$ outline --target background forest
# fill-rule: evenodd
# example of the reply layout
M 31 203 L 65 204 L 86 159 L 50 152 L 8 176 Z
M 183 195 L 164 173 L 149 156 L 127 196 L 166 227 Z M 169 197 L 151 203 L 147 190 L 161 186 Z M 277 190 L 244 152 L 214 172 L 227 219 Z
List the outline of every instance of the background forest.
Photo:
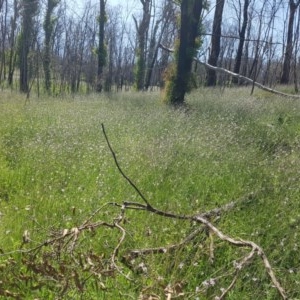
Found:
M 71 2 L 63 0 L 0 0 L 1 31 L 0 38 L 0 83 L 2 87 L 8 87 L 27 93 L 32 89 L 39 94 L 45 93 L 55 95 L 70 93 L 98 91 L 127 90 L 133 86 L 138 90 L 146 90 L 164 86 L 164 78 L 168 76 L 167 67 L 173 59 L 171 54 L 159 47 L 160 43 L 168 48 L 174 48 L 179 31 L 179 2 L 168 0 L 134 0 L 134 11 L 124 3 L 120 6 L 113 6 L 109 0 L 99 0 L 99 2 L 84 1 L 77 10 Z M 298 92 L 299 59 L 297 55 L 299 47 L 299 1 L 231 0 L 219 0 L 215 1 L 203 2 L 201 17 L 197 58 L 201 61 L 233 71 L 273 88 L 277 83 L 285 84 L 293 83 Z M 205 68 L 195 64 L 193 85 L 229 85 L 232 81 L 231 77 L 211 70 L 206 72 Z M 232 79 L 237 84 L 237 79 Z

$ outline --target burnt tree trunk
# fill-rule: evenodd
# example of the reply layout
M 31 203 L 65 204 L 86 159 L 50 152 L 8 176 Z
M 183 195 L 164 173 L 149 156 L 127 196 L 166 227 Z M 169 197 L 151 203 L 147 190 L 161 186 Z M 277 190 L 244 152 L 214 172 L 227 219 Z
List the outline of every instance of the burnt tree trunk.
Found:
M 235 59 L 234 70 L 233 72 L 239 74 L 242 60 L 243 51 L 245 39 L 246 30 L 248 22 L 248 10 L 250 3 L 251 0 L 245 0 L 243 10 L 243 19 L 242 26 L 239 32 L 239 42 L 236 57 Z M 233 82 L 236 83 L 238 83 L 238 79 L 237 78 L 233 78 Z
M 213 66 L 217 66 L 217 63 L 220 52 L 221 32 L 221 28 L 223 12 L 225 0 L 216 0 L 216 4 L 214 17 L 212 34 L 211 45 L 211 50 L 210 55 L 207 63 Z M 206 85 L 209 86 L 215 86 L 217 81 L 216 72 L 213 70 L 209 69 L 208 71 L 207 69 L 207 74 Z
M 289 0 L 289 19 L 288 26 L 287 39 L 285 53 L 283 67 L 282 73 L 280 81 L 281 84 L 287 84 L 289 83 L 290 75 L 291 62 L 293 50 L 293 32 L 294 22 L 296 10 L 298 7 L 300 3 L 298 0 L 295 4 L 293 0 Z
M 181 0 L 181 19 L 179 39 L 179 46 L 176 50 L 175 57 L 176 59 L 174 72 L 168 82 L 167 81 L 165 100 L 168 103 L 175 105 L 182 105 L 184 102 L 184 98 L 189 86 L 189 82 L 191 75 L 192 64 L 196 51 L 196 39 L 199 34 L 199 27 L 200 17 L 202 10 L 202 0 Z
M 105 0 L 100 0 L 100 5 L 99 26 L 99 42 L 97 52 L 98 50 L 98 60 L 97 73 L 96 92 L 101 92 L 103 88 L 103 71 L 106 64 L 106 57 L 107 55 L 105 47 L 105 41 L 104 37 L 105 33 L 105 25 L 106 19 L 105 4 L 106 4 Z

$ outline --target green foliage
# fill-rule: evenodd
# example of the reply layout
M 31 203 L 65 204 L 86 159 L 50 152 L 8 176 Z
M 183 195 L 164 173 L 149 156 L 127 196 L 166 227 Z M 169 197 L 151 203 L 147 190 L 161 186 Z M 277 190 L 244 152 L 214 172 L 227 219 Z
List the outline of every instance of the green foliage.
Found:
M 134 86 L 137 91 L 139 91 L 143 89 L 144 85 L 144 79 L 146 67 L 145 64 L 145 60 L 143 51 L 140 50 L 142 49 L 137 49 L 136 53 L 137 61 L 134 68 L 134 73 L 135 81 Z
M 106 13 L 103 20 L 102 19 L 100 15 L 98 15 L 96 20 L 99 25 L 101 22 L 107 23 L 108 19 L 108 17 Z
M 94 53 L 96 53 L 100 64 L 102 65 L 100 66 L 105 66 L 107 62 L 107 45 L 105 44 L 104 43 L 103 47 L 99 47 L 94 50 Z
M 4 90 L 0 102 L 0 247 L 2 252 L 33 248 L 67 230 L 68 232 L 82 224 L 98 209 L 92 220 L 110 223 L 119 216 L 120 210 L 117 206 L 103 205 L 109 202 L 120 203 L 124 201 L 141 202 L 140 198 L 123 179 L 115 166 L 100 129 L 100 122 L 104 124 L 121 166 L 154 206 L 163 210 L 189 215 L 210 210 L 240 198 L 244 199 L 237 207 L 210 220 L 226 234 L 247 240 L 252 240 L 262 246 L 290 299 L 300 298 L 299 254 L 299 163 L 300 103 L 275 97 L 262 99 L 259 95 L 250 97 L 247 89 L 218 90 L 200 89 L 187 97 L 187 109 L 183 110 L 161 105 L 156 93 L 134 93 L 110 95 L 109 99 L 104 95 L 58 99 L 32 99 L 26 106 L 19 95 Z M 139 257 L 129 266 L 121 261 L 127 250 L 172 245 L 181 241 L 198 227 L 195 223 L 169 219 L 137 210 L 126 211 L 126 222 L 121 224 L 126 230 L 127 235 L 119 250 L 117 263 L 122 273 L 131 277 L 130 282 L 118 271 L 110 272 L 110 255 L 120 238 L 120 231 L 101 226 L 84 232 L 80 235 L 74 251 L 70 253 L 72 243 L 49 245 L 28 254 L 13 253 L 0 258 L 0 300 L 13 296 L 23 299 L 124 299 L 155 296 L 165 299 L 165 289 L 173 289 L 176 296 L 195 299 L 213 299 L 221 294 L 220 290 L 228 287 L 235 274 L 234 264 L 247 254 L 249 250 L 234 247 L 213 237 L 214 263 L 210 262 L 210 242 L 206 232 L 200 232 L 193 241 L 170 252 Z M 280 299 L 276 290 L 272 285 L 258 257 L 240 273 L 234 287 L 228 295 L 228 299 Z M 29 242 L 23 245 L 24 234 L 29 236 Z
M 165 81 L 163 93 L 162 98 L 163 103 L 168 104 L 172 104 L 171 101 L 172 98 L 173 100 L 173 96 L 172 94 L 174 90 L 175 86 L 176 74 L 176 67 L 175 63 L 171 63 L 168 67 L 164 74 L 164 81 Z

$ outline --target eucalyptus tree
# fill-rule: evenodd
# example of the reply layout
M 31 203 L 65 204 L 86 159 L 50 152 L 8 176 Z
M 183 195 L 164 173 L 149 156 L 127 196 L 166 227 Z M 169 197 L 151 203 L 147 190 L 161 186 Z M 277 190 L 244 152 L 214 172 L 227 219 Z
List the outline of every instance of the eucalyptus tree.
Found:
M 294 23 L 296 11 L 300 4 L 300 0 L 296 1 L 292 0 L 289 0 L 289 16 L 288 27 L 286 44 L 284 58 L 282 73 L 280 81 L 281 84 L 288 84 L 290 79 L 290 75 L 291 63 L 292 56 L 294 43 L 293 44 L 294 28 Z
M 39 6 L 39 0 L 21 0 L 21 15 L 22 19 L 21 28 L 21 33 L 19 39 L 19 56 L 20 78 L 20 91 L 27 93 L 29 92 L 29 67 L 28 60 L 29 52 L 34 40 L 34 35 L 35 31 L 34 29 L 35 21 L 34 19 L 38 12 Z
M 6 47 L 8 30 L 7 28 L 8 8 L 8 4 L 7 0 L 4 3 L 4 0 L 0 0 L 0 22 L 1 26 L 0 39 L 0 82 L 6 78 Z M 3 13 L 2 11 L 1 13 L 2 9 L 3 7 Z
M 185 95 L 189 88 L 193 60 L 200 42 L 199 35 L 199 30 L 200 18 L 203 7 L 203 0 L 181 0 L 180 9 L 180 28 L 178 45 L 175 50 L 175 64 L 170 72 L 169 78 L 166 84 L 165 91 L 165 102 L 169 103 L 176 106 L 184 104 Z
M 100 9 L 98 21 L 99 25 L 99 42 L 97 52 L 98 62 L 97 75 L 96 90 L 97 92 L 101 92 L 103 87 L 103 70 L 106 64 L 107 52 L 106 53 L 105 40 L 105 32 L 106 14 L 105 10 L 106 2 L 105 0 L 100 0 Z
M 44 48 L 43 63 L 45 79 L 45 88 L 47 92 L 47 93 L 51 93 L 51 41 L 56 20 L 56 19 L 53 14 L 54 10 L 60 2 L 60 0 L 47 0 L 47 4 L 44 22 L 43 26 L 45 35 Z
M 211 42 L 211 47 L 210 54 L 208 60 L 208 64 L 215 66 L 217 65 L 218 58 L 220 53 L 221 35 L 221 29 L 223 13 L 224 6 L 225 0 L 216 0 L 214 17 L 213 24 Z M 206 85 L 209 86 L 215 86 L 216 84 L 216 71 L 211 69 L 210 68 L 207 72 Z
M 155 65 L 157 61 L 159 47 L 161 43 L 164 36 L 165 32 L 168 28 L 168 24 L 174 22 L 175 18 L 175 7 L 173 1 L 165 0 L 162 4 L 161 10 L 156 14 L 156 9 L 154 4 L 154 16 L 158 15 L 157 19 L 153 21 L 150 40 L 149 41 L 147 60 L 146 67 L 146 71 L 144 87 L 146 91 L 150 86 L 153 73 Z
M 236 55 L 235 58 L 234 69 L 234 73 L 240 73 L 241 64 L 242 62 L 242 58 L 244 47 L 246 31 L 248 23 L 248 11 L 251 0 L 245 0 L 244 2 L 243 9 L 241 1 L 238 1 L 238 6 L 240 6 L 236 9 L 238 17 L 238 22 L 239 26 L 238 27 L 239 38 L 239 42 Z M 233 82 L 237 83 L 237 78 L 233 78 Z
M 18 32 L 19 28 L 18 27 L 18 20 L 20 16 L 19 11 L 19 1 L 17 0 L 13 0 L 13 11 L 10 20 L 9 24 L 10 26 L 10 33 L 8 37 L 8 45 L 9 49 L 8 54 L 8 74 L 7 81 L 9 86 L 12 86 L 13 82 L 14 73 L 17 59 L 17 53 L 16 48 Z
M 146 55 L 147 39 L 148 35 L 151 16 L 152 0 L 140 0 L 143 10 L 142 17 L 139 22 L 133 14 L 133 18 L 136 29 L 137 35 L 137 43 L 136 56 L 137 58 L 135 74 L 135 86 L 137 90 L 144 90 L 144 85 L 146 66 Z

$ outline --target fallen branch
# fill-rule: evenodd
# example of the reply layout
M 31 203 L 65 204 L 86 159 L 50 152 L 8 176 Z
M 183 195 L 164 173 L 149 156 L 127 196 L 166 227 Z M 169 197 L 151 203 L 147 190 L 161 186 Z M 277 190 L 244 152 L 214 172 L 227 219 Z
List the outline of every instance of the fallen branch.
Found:
M 142 249 L 135 249 L 131 250 L 122 257 L 122 259 L 125 264 L 130 266 L 131 261 L 141 256 L 153 254 L 162 254 L 169 253 L 189 243 L 195 239 L 199 234 L 205 231 L 205 227 L 200 227 L 195 230 L 180 242 L 177 244 L 170 245 L 165 247 L 148 248 Z
M 164 212 L 155 208 L 151 206 L 149 202 L 126 175 L 122 171 L 121 173 L 124 178 L 132 185 L 135 190 L 137 190 L 142 199 L 146 204 L 146 205 L 138 203 L 124 202 L 122 208 L 124 209 L 128 208 L 132 208 L 141 209 L 162 216 L 177 219 L 181 219 L 193 221 L 202 225 L 203 225 L 222 240 L 227 242 L 232 245 L 240 247 L 250 248 L 251 250 L 250 254 L 246 255 L 240 264 L 235 267 L 239 271 L 245 267 L 246 263 L 252 259 L 255 254 L 259 256 L 262 260 L 266 270 L 273 284 L 276 288 L 283 299 L 287 299 L 286 293 L 277 279 L 269 261 L 267 257 L 262 248 L 255 243 L 251 241 L 236 239 L 228 236 L 222 232 L 209 221 L 204 217 L 200 214 L 191 216 L 179 215 L 168 212 Z M 104 124 L 102 124 L 102 129 L 106 140 L 110 150 L 111 150 L 115 163 L 119 171 L 122 170 L 116 158 L 115 152 L 113 150 L 109 142 L 107 134 L 106 135 Z M 151 249 L 132 250 L 135 252 L 128 252 L 132 254 L 138 255 L 156 251 L 160 253 L 165 248 L 155 248 Z M 222 294 L 222 299 L 232 289 L 236 281 L 235 277 L 229 286 Z
M 300 99 L 300 95 L 294 95 L 281 92 L 274 89 L 269 88 L 259 83 L 258 82 L 247 77 L 233 72 L 223 68 L 219 67 L 213 66 L 205 62 L 199 60 L 198 58 L 194 57 L 194 61 L 195 61 L 200 64 L 205 66 L 207 68 L 215 71 L 224 73 L 233 77 L 243 80 L 252 84 L 263 90 L 286 98 Z M 167 47 L 161 44 L 160 43 L 160 48 L 161 48 L 166 51 L 172 53 L 174 52 L 174 50 Z

